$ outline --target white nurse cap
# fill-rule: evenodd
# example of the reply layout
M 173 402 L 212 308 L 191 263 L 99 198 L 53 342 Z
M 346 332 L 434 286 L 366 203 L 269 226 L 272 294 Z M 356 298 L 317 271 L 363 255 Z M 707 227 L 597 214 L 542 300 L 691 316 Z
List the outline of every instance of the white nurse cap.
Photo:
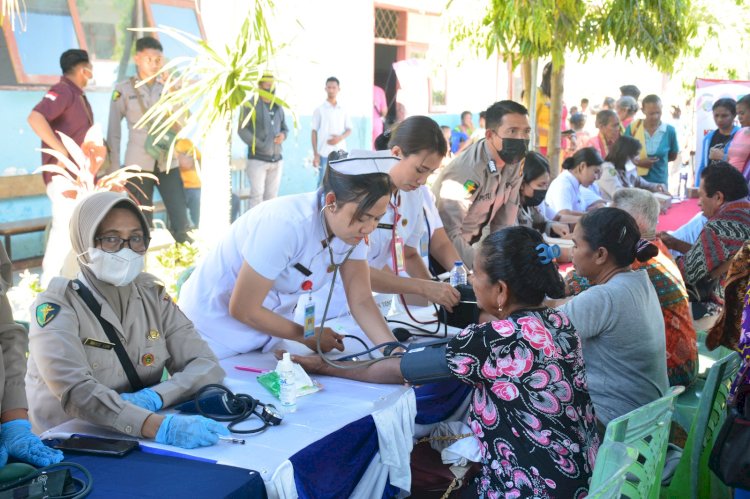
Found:
M 329 162 L 329 167 L 339 173 L 349 175 L 357 175 L 377 173 L 389 173 L 390 169 L 400 161 L 399 158 L 392 156 L 390 150 L 380 151 L 374 151 L 354 150 L 345 158 Z

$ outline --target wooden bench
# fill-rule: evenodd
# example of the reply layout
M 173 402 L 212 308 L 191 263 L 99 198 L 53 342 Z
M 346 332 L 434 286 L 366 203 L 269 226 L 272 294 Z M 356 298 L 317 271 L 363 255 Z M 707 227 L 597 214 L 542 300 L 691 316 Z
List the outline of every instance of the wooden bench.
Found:
M 42 254 L 19 260 L 14 261 L 12 257 L 11 237 L 19 235 L 46 231 L 51 222 L 51 216 L 37 218 L 0 222 L 0 234 L 3 238 L 3 243 L 7 254 L 13 265 L 14 269 L 34 267 L 40 265 L 43 257 L 43 247 Z M 21 198 L 46 195 L 46 188 L 40 173 L 30 175 L 0 176 L 0 201 Z M 159 213 L 165 211 L 164 201 L 158 201 L 154 207 L 154 213 Z
M 4 176 L 0 177 L 0 201 L 28 197 L 46 195 L 46 188 L 40 173 L 31 175 Z M 12 236 L 45 231 L 51 221 L 51 217 L 40 217 L 31 219 L 17 220 L 0 223 L 0 234 L 3 238 L 4 248 L 12 262 L 11 241 Z M 13 262 L 15 268 L 25 268 L 39 265 L 41 261 L 41 255 L 36 256 Z

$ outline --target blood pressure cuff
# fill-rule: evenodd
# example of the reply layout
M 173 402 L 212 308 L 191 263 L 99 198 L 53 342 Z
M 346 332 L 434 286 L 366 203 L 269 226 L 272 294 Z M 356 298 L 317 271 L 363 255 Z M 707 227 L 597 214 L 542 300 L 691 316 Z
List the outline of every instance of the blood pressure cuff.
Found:
M 212 389 L 201 394 L 197 402 L 204 414 L 208 414 L 224 416 L 235 415 L 243 412 L 243 405 L 235 399 L 230 399 L 227 393 L 217 389 Z M 190 414 L 198 414 L 199 412 L 196 407 L 196 399 L 191 399 L 173 407 L 180 412 Z
M 459 292 L 461 296 L 459 304 L 453 307 L 453 312 L 449 312 L 440 306 L 440 311 L 437 318 L 442 322 L 450 326 L 462 329 L 469 325 L 478 323 L 479 315 L 479 309 L 476 304 L 476 297 L 472 286 L 461 284 L 455 287 Z
M 447 361 L 446 356 L 446 347 L 450 338 L 413 343 L 411 344 L 403 355 L 401 361 L 400 366 L 402 374 L 405 380 L 411 384 L 422 384 L 430 382 L 446 381 L 454 378 Z

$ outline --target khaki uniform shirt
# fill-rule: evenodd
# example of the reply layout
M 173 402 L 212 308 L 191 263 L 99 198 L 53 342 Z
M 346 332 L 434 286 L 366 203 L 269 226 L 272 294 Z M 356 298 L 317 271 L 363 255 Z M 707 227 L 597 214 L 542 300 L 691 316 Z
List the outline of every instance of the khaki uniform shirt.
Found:
M 483 232 L 489 227 L 489 234 L 503 227 L 516 225 L 522 175 L 521 163 L 509 164 L 497 164 L 492 160 L 484 139 L 473 144 L 457 156 L 448 166 L 444 167 L 433 185 L 433 192 L 436 197 L 436 204 L 447 234 L 455 246 L 465 265 L 473 268 L 474 246 L 483 236 Z
M 113 92 L 110 105 L 107 139 L 110 155 L 111 168 L 116 169 L 122 166 L 138 165 L 145 171 L 153 172 L 158 161 L 146 152 L 145 145 L 148 134 L 148 126 L 141 128 L 135 128 L 135 125 L 144 114 L 144 110 L 150 109 L 161 97 L 163 85 L 157 81 L 150 85 L 146 84 L 135 88 L 140 80 L 136 77 L 117 83 Z M 124 116 L 128 129 L 128 140 L 125 155 L 125 161 L 121 164 L 121 122 Z M 158 170 L 166 171 L 165 165 L 159 163 Z M 139 94 L 143 103 L 143 109 L 138 99 Z M 172 167 L 176 166 L 176 159 L 174 157 Z
M 27 401 L 24 386 L 24 377 L 26 370 L 26 353 L 28 346 L 28 338 L 24 327 L 14 322 L 10 305 L 6 293 L 11 285 L 11 263 L 7 256 L 4 247 L 0 244 L 0 347 L 1 351 L 0 364 L 0 412 L 12 409 L 27 408 Z
M 27 395 L 30 402 L 30 418 L 36 432 L 43 431 L 72 418 L 78 418 L 134 436 L 140 436 L 143 423 L 151 412 L 120 399 L 119 393 L 133 391 L 114 349 L 84 343 L 109 342 L 97 318 L 73 288 L 75 283 L 63 278 L 55 278 L 35 302 L 36 319 L 31 324 L 29 340 L 30 353 L 26 381 Z M 225 374 L 212 351 L 195 330 L 192 323 L 180 310 L 153 275 L 142 273 L 134 281 L 124 320 L 120 323 L 111 307 L 89 286 L 90 290 L 102 304 L 101 316 L 114 326 L 143 384 L 158 393 L 167 407 L 187 398 L 204 385 L 221 381 Z M 168 380 L 160 382 L 164 367 L 171 374 Z

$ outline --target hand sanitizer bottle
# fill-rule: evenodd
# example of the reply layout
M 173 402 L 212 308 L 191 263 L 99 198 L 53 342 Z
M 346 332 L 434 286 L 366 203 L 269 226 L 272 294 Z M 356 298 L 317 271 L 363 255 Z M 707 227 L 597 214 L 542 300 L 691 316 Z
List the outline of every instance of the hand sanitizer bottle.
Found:
M 284 352 L 282 360 L 278 361 L 277 370 L 279 377 L 280 387 L 279 396 L 282 408 L 286 413 L 291 413 L 296 411 L 296 390 L 293 364 L 289 352 Z

